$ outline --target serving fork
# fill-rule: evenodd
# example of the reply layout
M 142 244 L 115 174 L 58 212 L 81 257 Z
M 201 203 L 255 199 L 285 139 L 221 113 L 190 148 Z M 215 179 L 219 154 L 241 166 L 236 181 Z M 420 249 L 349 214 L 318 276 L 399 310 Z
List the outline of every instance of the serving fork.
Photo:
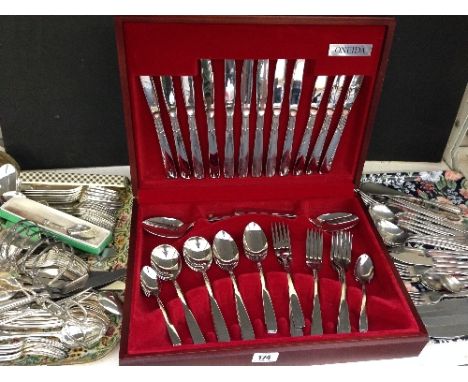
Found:
M 290 332 L 292 336 L 302 336 L 305 322 L 302 310 L 298 296 L 294 286 L 290 272 L 291 268 L 292 254 L 289 229 L 287 225 L 283 223 L 272 223 L 272 231 L 273 245 L 277 259 L 286 272 L 288 282 L 289 296 Z
M 346 298 L 347 291 L 346 278 L 346 269 L 349 265 L 351 260 L 352 240 L 352 234 L 348 231 L 337 231 L 332 234 L 331 247 L 331 259 L 337 272 L 341 286 L 341 291 L 338 315 L 337 333 L 351 333 L 351 328 L 349 318 L 349 310 Z
M 322 264 L 323 242 L 323 234 L 320 230 L 312 229 L 307 231 L 306 250 L 306 263 L 308 267 L 312 269 L 314 282 L 314 289 L 313 302 L 312 317 L 311 334 L 323 334 L 320 300 L 319 297 L 319 290 L 318 273 Z

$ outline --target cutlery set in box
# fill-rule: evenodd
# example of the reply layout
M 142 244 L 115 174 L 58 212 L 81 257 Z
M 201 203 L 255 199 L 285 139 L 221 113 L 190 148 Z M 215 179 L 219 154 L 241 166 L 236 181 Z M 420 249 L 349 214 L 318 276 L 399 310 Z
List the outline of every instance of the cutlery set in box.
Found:
M 277 364 L 306 364 L 416 355 L 427 342 L 427 334 L 360 199 L 354 191 L 361 174 L 391 44 L 394 20 L 383 18 L 244 17 L 238 18 L 122 17 L 115 20 L 133 187 L 135 198 L 126 294 L 126 303 L 120 355 L 122 364 L 247 364 L 266 361 Z

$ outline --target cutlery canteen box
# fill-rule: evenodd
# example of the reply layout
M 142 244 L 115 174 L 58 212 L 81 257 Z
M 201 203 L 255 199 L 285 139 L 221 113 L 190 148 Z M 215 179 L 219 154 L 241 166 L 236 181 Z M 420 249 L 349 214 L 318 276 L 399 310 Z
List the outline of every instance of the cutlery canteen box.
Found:
M 395 24 L 393 18 L 347 17 L 118 17 L 115 24 L 134 201 L 120 358 L 122 365 L 160 364 L 165 365 L 193 364 L 218 365 L 270 364 L 275 365 L 313 364 L 411 356 L 418 355 L 427 341 L 427 333 L 355 189 L 359 184 L 386 68 Z M 256 122 L 256 82 L 254 77 L 249 125 L 249 176 L 224 178 L 223 171 L 226 126 L 224 68 L 224 59 L 235 59 L 237 84 L 234 117 L 234 159 L 237 166 L 242 118 L 239 86 L 243 60 L 254 59 L 254 76 L 259 59 L 269 59 L 268 97 L 264 119 L 263 154 L 267 154 L 272 116 L 272 85 L 277 59 L 287 59 L 285 92 L 279 121 L 277 169 L 288 122 L 290 85 L 295 59 L 305 59 L 301 98 L 297 111 L 292 153 L 294 159 L 308 120 L 315 78 L 326 74 L 330 79 L 317 114 L 310 145 L 309 156 L 325 118 L 332 79 L 337 75 L 346 75 L 346 82 L 332 118 L 325 145 L 329 144 L 341 114 L 347 85 L 354 74 L 363 75 L 362 87 L 350 112 L 330 171 L 323 173 L 278 175 L 254 177 L 250 173 Z M 184 262 L 177 280 L 206 340 L 206 344 L 193 344 L 185 319 L 183 309 L 172 282 L 160 281 L 160 296 L 183 344 L 172 347 L 161 311 L 154 296 L 146 297 L 140 289 L 140 269 L 150 263 L 151 250 L 159 244 L 171 244 L 182 254 L 183 244 L 190 236 L 202 236 L 211 242 L 219 230 L 226 230 L 235 240 L 240 252 L 240 261 L 234 272 L 255 333 L 255 340 L 242 340 L 236 313 L 233 288 L 228 274 L 213 262 L 207 273 L 231 337 L 230 342 L 218 342 L 212 320 L 208 295 L 201 273 L 193 272 Z M 163 75 L 172 75 L 179 123 L 190 161 L 190 138 L 180 76 L 193 76 L 195 93 L 195 113 L 205 174 L 204 179 L 167 178 L 152 116 L 140 84 L 140 76 L 153 76 L 159 102 L 161 119 L 175 160 L 174 139 L 159 79 Z M 319 272 L 319 293 L 322 313 L 323 335 L 310 335 L 314 280 L 311 269 L 305 264 L 306 231 L 314 226 L 309 219 L 324 213 L 342 211 L 359 216 L 359 224 L 351 230 L 353 237 L 352 257 L 346 275 L 351 333 L 336 333 L 340 288 L 337 274 L 330 260 L 331 232 L 324 232 L 323 263 Z M 283 222 L 289 225 L 292 250 L 291 274 L 305 317 L 304 336 L 290 336 L 288 283 L 286 273 L 275 257 L 270 226 L 275 222 Z M 245 256 L 242 240 L 244 228 L 251 221 L 259 223 L 268 238 L 268 252 L 262 266 L 275 311 L 278 328 L 277 334 L 268 334 L 265 326 L 259 273 L 256 264 Z M 208 132 L 200 69 L 200 59 L 211 59 L 214 76 L 214 102 L 216 137 L 222 176 L 213 179 L 208 173 Z M 180 239 L 159 238 L 143 231 L 142 221 L 155 216 L 175 217 L 189 223 L 194 222 L 193 228 Z M 354 268 L 357 256 L 368 253 L 375 266 L 375 276 L 367 286 L 368 332 L 358 332 L 361 300 L 361 286 L 354 278 Z M 213 223 L 208 217 L 236 215 Z M 292 219 L 271 212 L 291 213 L 298 216 Z

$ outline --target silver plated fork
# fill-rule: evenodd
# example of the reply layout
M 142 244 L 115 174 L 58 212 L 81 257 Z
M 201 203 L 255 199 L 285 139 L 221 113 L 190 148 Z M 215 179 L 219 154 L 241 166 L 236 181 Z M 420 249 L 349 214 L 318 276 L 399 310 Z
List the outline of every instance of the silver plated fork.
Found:
M 323 233 L 319 230 L 313 229 L 311 230 L 307 230 L 306 251 L 306 263 L 308 267 L 312 269 L 314 282 L 314 290 L 313 301 L 311 335 L 323 334 L 322 317 L 319 295 L 319 286 L 318 273 L 322 264 L 323 242 Z
M 460 298 L 468 298 L 468 292 L 450 293 L 446 293 L 435 291 L 428 291 L 420 292 L 410 291 L 409 294 L 411 298 L 415 305 L 431 305 L 436 304 L 445 299 Z
M 346 269 L 350 263 L 351 259 L 352 239 L 352 234 L 348 231 L 338 231 L 333 233 L 331 244 L 331 259 L 337 271 L 341 286 L 341 292 L 338 316 L 337 333 L 350 333 L 351 329 L 349 317 L 349 310 L 346 298 L 347 291 L 346 278 Z
M 289 227 L 283 223 L 273 223 L 272 228 L 273 245 L 277 259 L 286 272 L 288 281 L 289 299 L 290 332 L 292 336 L 302 336 L 305 323 L 303 313 L 298 296 L 294 286 L 290 272 L 291 269 L 292 254 Z

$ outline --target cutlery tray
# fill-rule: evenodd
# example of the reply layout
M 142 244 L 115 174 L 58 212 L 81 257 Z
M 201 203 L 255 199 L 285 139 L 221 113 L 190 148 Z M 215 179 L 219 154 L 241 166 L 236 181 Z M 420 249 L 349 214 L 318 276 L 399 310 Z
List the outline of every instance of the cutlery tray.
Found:
M 385 18 L 237 17 L 118 17 L 115 22 L 132 178 L 132 185 L 135 196 L 120 357 L 121 364 L 247 364 L 256 363 L 287 364 L 309 364 L 418 355 L 427 341 L 427 334 L 361 201 L 353 191 L 359 182 L 388 57 L 395 21 Z M 225 130 L 223 59 L 236 59 L 238 83 L 244 59 L 270 59 L 269 84 L 273 81 L 275 61 L 281 58 L 288 59 L 285 93 L 279 128 L 279 155 L 288 120 L 287 99 L 295 59 L 305 59 L 302 95 L 297 114 L 293 148 L 294 157 L 307 122 L 315 78 L 319 75 L 347 74 L 348 82 L 353 74 L 364 75 L 362 87 L 350 114 L 330 172 L 324 174 L 223 178 L 208 177 L 207 127 L 202 93 L 199 63 L 200 59 L 212 59 L 215 85 L 215 122 L 219 155 L 222 170 Z M 178 281 L 206 339 L 207 344 L 192 344 L 181 304 L 171 282 L 161 282 L 160 296 L 182 341 L 182 346 L 171 346 L 162 315 L 154 297 L 145 297 L 140 288 L 140 269 L 150 263 L 151 250 L 161 243 L 171 244 L 182 254 L 183 243 L 188 237 L 199 235 L 211 242 L 218 230 L 225 230 L 234 238 L 240 251 L 240 261 L 234 272 L 255 332 L 255 339 L 242 341 L 237 319 L 232 285 L 228 274 L 213 263 L 207 273 L 231 336 L 231 342 L 217 342 L 211 318 L 208 296 L 201 273 L 192 272 L 184 262 Z M 187 118 L 177 76 L 193 75 L 195 85 L 195 113 L 205 169 L 205 179 L 167 179 L 153 122 L 139 79 L 142 75 L 173 75 L 179 121 L 186 147 L 190 148 Z M 330 233 L 324 233 L 323 264 L 319 274 L 324 335 L 310 335 L 313 288 L 312 272 L 305 264 L 306 229 L 313 227 L 308 218 L 341 210 L 359 216 L 360 222 L 353 230 L 352 259 L 346 275 L 352 333 L 336 334 L 340 286 L 336 272 L 330 262 Z M 286 274 L 275 257 L 271 239 L 271 224 L 280 221 L 290 225 L 292 247 L 292 276 L 302 307 L 306 323 L 303 337 L 291 337 L 289 333 L 288 292 Z M 268 334 L 264 325 L 260 280 L 256 265 L 243 254 L 242 239 L 243 228 L 251 221 L 257 222 L 268 236 L 268 254 L 262 264 L 278 321 L 278 334 Z M 375 277 L 367 287 L 369 331 L 361 334 L 358 329 L 361 290 L 353 275 L 355 261 L 361 253 L 370 254 L 375 266 Z M 154 216 L 176 217 L 186 222 L 195 222 L 194 226 L 182 239 L 162 239 L 144 232 L 141 221 Z M 372 44 L 371 56 L 331 56 L 331 44 Z M 215 222 L 206 220 L 211 215 L 220 216 L 231 215 L 236 211 L 270 211 L 296 214 L 296 219 L 260 214 L 246 214 Z M 236 102 L 234 117 L 234 157 L 237 167 L 241 122 L 240 102 Z M 268 99 L 264 125 L 264 154 L 267 150 L 271 116 L 271 93 Z M 250 158 L 252 158 L 256 116 L 254 89 L 250 119 Z M 173 141 L 167 111 L 161 106 L 161 118 L 172 149 Z M 311 142 L 316 141 L 327 107 L 319 109 Z M 330 140 L 343 107 L 341 100 L 333 117 L 326 145 Z M 155 81 L 160 102 L 162 98 L 160 85 Z M 323 94 L 326 100 L 331 89 L 329 85 Z

